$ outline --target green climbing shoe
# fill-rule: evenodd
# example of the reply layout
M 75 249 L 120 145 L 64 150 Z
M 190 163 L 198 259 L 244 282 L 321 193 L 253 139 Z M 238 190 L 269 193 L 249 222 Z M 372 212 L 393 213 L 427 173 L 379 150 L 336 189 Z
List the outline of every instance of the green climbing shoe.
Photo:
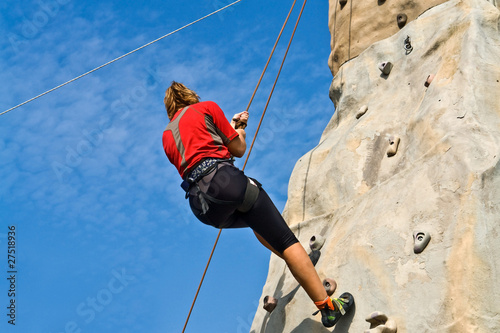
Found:
M 325 301 L 316 303 L 322 315 L 322 322 L 325 327 L 332 327 L 338 322 L 341 317 L 351 310 L 354 304 L 354 298 L 351 294 L 346 292 L 342 294 L 339 298 L 329 298 Z

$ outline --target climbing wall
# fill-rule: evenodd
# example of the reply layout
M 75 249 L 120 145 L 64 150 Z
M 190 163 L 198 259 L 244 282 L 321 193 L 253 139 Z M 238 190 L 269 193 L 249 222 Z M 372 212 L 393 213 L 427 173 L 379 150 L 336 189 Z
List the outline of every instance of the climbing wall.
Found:
M 372 44 L 388 37 L 396 33 L 407 24 L 428 9 L 448 0 L 429 0 L 411 1 L 405 0 L 392 1 L 380 0 L 364 1 L 338 0 L 340 1 L 330 0 L 329 5 L 329 26 L 331 33 L 331 46 L 332 50 L 329 60 L 329 66 L 335 76 L 340 66 L 347 61 L 357 56 Z
M 301 242 L 309 251 L 309 242 L 314 235 L 316 249 L 312 254 L 320 277 L 334 279 L 338 286 L 333 295 L 338 296 L 345 291 L 352 292 L 356 301 L 356 309 L 340 321 L 333 330 L 324 328 L 318 316 L 312 317 L 315 307 L 281 260 L 275 256 L 271 257 L 268 277 L 261 297 L 274 297 L 279 302 L 271 313 L 261 307 L 257 310 L 251 333 L 329 332 L 500 332 L 500 178 L 500 4 L 495 1 L 477 0 L 453 0 L 438 4 L 409 20 L 400 28 L 394 20 L 395 33 L 383 39 L 375 31 L 373 42 L 339 67 L 331 85 L 330 94 L 336 110 L 318 145 L 296 163 L 289 185 L 289 196 L 284 215 Z M 397 8 L 409 8 L 413 2 L 401 0 Z M 338 6 L 331 0 L 331 8 Z M 385 6 L 382 0 L 376 5 Z

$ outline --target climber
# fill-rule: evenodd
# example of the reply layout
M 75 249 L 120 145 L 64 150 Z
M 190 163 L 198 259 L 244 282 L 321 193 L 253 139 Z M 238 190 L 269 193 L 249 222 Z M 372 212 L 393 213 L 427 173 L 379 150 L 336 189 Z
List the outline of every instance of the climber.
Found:
M 351 294 L 345 293 L 338 298 L 329 297 L 307 253 L 288 226 L 259 182 L 247 177 L 242 171 L 233 165 L 233 157 L 242 157 L 246 151 L 245 128 L 249 115 L 247 111 L 235 114 L 230 123 L 225 117 L 224 113 L 216 103 L 208 101 L 200 102 L 199 96 L 193 91 L 182 84 L 174 81 L 166 91 L 164 101 L 170 122 L 163 133 L 163 146 L 168 159 L 176 168 L 183 179 L 182 186 L 186 193 L 192 212 L 203 223 L 220 229 L 250 227 L 263 245 L 285 261 L 295 278 L 304 289 L 322 314 L 322 322 L 324 326 L 331 327 L 353 306 L 354 300 Z

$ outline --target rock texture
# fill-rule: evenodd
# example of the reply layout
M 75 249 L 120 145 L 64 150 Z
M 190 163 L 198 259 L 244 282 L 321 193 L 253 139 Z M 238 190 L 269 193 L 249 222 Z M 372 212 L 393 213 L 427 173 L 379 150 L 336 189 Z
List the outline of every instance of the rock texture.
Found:
M 342 64 L 332 83 L 330 92 L 336 111 L 324 132 L 320 144 L 298 161 L 289 183 L 289 198 L 283 215 L 306 248 L 312 235 L 326 238 L 316 267 L 321 278 L 334 278 L 338 285 L 334 297 L 348 290 L 355 296 L 356 309 L 337 324 L 332 332 L 364 332 L 371 328 L 365 318 L 376 311 L 383 313 L 397 326 L 397 332 L 500 332 L 500 181 L 500 5 L 497 1 L 475 0 L 451 0 L 432 7 L 414 19 L 384 40 L 374 31 L 371 45 L 367 41 L 358 56 Z M 280 301 L 271 314 L 259 307 L 251 331 L 256 333 L 329 332 L 321 324 L 319 315 L 313 318 L 314 306 L 281 260 L 272 255 L 268 277 L 261 296 L 271 295 Z M 419 231 L 432 237 L 421 253 L 415 253 L 415 236 Z M 391 62 L 394 66 L 387 76 L 378 69 L 381 62 Z M 414 1 L 397 0 L 397 8 L 408 6 Z M 409 35 L 412 52 L 404 45 Z M 435 76 L 429 84 L 425 84 L 431 74 Z
M 394 34 L 400 30 L 401 22 L 404 22 L 403 26 L 416 18 L 426 10 L 448 0 L 394 1 L 379 0 L 367 1 L 356 1 L 352 0 L 342 1 L 329 0 L 329 28 L 332 36 L 331 43 L 332 52 L 329 58 L 329 65 L 334 76 L 342 64 L 358 55 L 375 42 L 386 38 Z M 402 17 L 407 19 L 402 20 L 398 23 L 398 18 Z

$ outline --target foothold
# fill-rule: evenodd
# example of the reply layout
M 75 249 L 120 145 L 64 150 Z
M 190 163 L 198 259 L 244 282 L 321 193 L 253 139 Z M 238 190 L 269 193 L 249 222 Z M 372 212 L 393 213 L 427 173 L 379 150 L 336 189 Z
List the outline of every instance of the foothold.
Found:
M 359 109 L 359 110 L 357 114 L 356 115 L 356 119 L 358 119 L 364 115 L 368 110 L 368 106 L 364 105 Z
M 394 156 L 397 153 L 400 141 L 400 138 L 396 136 L 390 136 L 388 140 L 389 140 L 389 146 L 387 152 L 387 156 L 390 157 Z
M 365 331 L 364 333 L 396 333 L 397 331 L 397 325 L 395 321 L 391 319 L 389 319 L 386 323 L 385 325 L 381 325 Z
M 268 312 L 270 313 L 276 308 L 278 301 L 278 300 L 273 297 L 269 296 L 265 296 L 264 300 L 264 304 L 263 308 Z
M 417 254 L 421 253 L 426 247 L 430 241 L 431 237 L 429 233 L 424 231 L 415 231 L 413 235 L 414 241 L 414 253 Z
M 365 330 L 365 333 L 397 333 L 397 325 L 395 321 L 383 313 L 378 311 L 376 311 L 369 315 L 366 319 L 371 325 L 369 330 Z
M 312 251 L 319 251 L 322 247 L 325 241 L 324 237 L 323 237 L 319 235 L 314 235 L 310 238 L 309 245 Z
M 391 62 L 383 62 L 379 64 L 379 68 L 381 72 L 385 75 L 388 75 L 391 71 L 393 66 Z
M 434 74 L 432 74 L 428 75 L 428 76 L 425 83 L 424 84 L 425 87 L 429 87 L 435 76 Z
M 406 24 L 408 19 L 406 14 L 398 14 L 397 17 L 397 22 L 398 26 L 400 29 L 404 27 Z
M 410 54 L 413 50 L 413 46 L 411 45 L 411 41 L 410 36 L 407 36 L 407 37 L 404 42 L 404 47 L 406 55 Z
M 388 319 L 388 318 L 384 313 L 377 311 L 373 312 L 365 319 L 365 320 L 371 324 L 372 325 L 377 326 L 385 323 Z
M 342 7 L 343 7 L 347 4 L 347 0 L 339 0 L 339 2 L 341 6 Z
M 335 291 L 337 287 L 337 284 L 335 280 L 333 279 L 327 278 L 323 280 L 323 285 L 328 295 L 328 296 L 332 296 Z

